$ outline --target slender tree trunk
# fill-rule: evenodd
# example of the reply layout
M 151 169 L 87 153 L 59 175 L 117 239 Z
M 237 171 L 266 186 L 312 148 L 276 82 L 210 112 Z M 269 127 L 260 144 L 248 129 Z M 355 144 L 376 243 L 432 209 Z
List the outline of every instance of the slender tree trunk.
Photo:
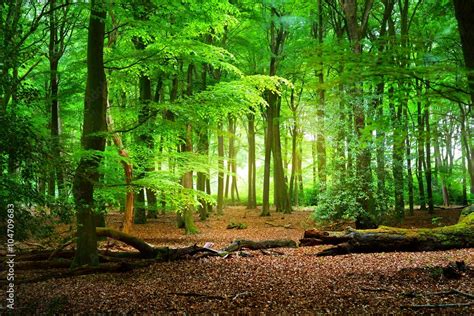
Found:
M 443 206 L 447 206 L 446 207 L 450 205 L 449 198 L 449 193 L 445 177 L 446 176 L 445 171 L 446 173 L 446 164 L 442 161 L 439 142 L 440 140 L 438 129 L 437 125 L 435 123 L 434 128 L 433 138 L 434 146 L 435 164 L 436 164 L 440 178 L 441 182 L 441 186 L 443 201 Z
M 150 114 L 149 103 L 152 97 L 151 88 L 151 82 L 150 78 L 146 75 L 141 75 L 139 79 L 140 101 L 142 104 L 139 113 L 139 121 L 143 122 L 150 118 L 148 117 Z M 135 208 L 134 221 L 135 224 L 145 224 L 147 220 L 146 210 L 145 203 L 145 194 L 146 196 L 145 188 L 141 188 L 137 196 Z M 152 140 L 151 135 L 142 133 L 138 137 L 138 141 L 143 144 L 148 148 L 152 148 Z M 143 171 L 147 171 L 150 169 L 142 164 Z M 145 172 L 143 172 L 137 176 L 141 178 L 145 176 Z M 138 49 L 143 49 L 145 48 L 137 44 Z
M 461 159 L 462 167 L 462 205 L 468 205 L 467 188 L 466 168 L 466 159 L 465 150 L 464 152 Z
M 281 147 L 280 122 L 279 123 L 280 117 L 281 99 L 275 95 L 276 109 L 277 116 L 274 117 L 273 138 L 273 144 L 272 148 L 273 152 L 274 174 L 274 190 L 276 197 L 275 204 L 277 212 L 290 213 L 292 210 L 287 187 L 283 165 L 283 160 Z
M 248 161 L 248 196 L 247 209 L 257 209 L 256 194 L 256 161 L 255 126 L 255 114 L 251 112 L 248 116 Z
M 326 187 L 326 143 L 324 134 L 325 132 L 325 98 L 324 77 L 323 48 L 322 50 L 323 42 L 323 11 L 322 0 L 318 0 L 318 19 L 317 36 L 319 45 L 318 54 L 319 62 L 317 74 L 319 85 L 318 92 L 319 90 L 319 102 L 316 115 L 317 115 L 317 120 L 318 130 L 316 139 L 317 145 L 317 151 L 319 187 L 321 191 L 324 191 Z
M 193 215 L 194 209 L 194 205 L 189 205 L 184 208 L 182 215 L 184 223 L 186 234 L 193 234 L 198 232 L 198 231 L 194 223 Z M 193 153 L 192 134 L 192 126 L 190 122 L 186 126 L 185 136 L 184 138 L 185 142 L 183 146 L 182 152 Z M 191 96 L 193 92 L 193 80 L 194 64 L 190 63 L 187 70 L 187 88 L 186 95 Z M 185 189 L 193 190 L 193 171 L 189 169 L 184 175 L 182 179 L 182 184 Z
M 394 94 L 394 88 L 393 85 L 389 88 L 389 100 L 392 119 L 393 139 L 392 161 L 393 165 L 392 167 L 394 183 L 395 212 L 399 220 L 402 220 L 404 216 L 404 190 L 403 169 L 404 139 L 402 127 L 402 103 L 395 107 Z
M 105 138 L 103 134 L 107 131 L 106 120 L 107 96 L 107 85 L 104 67 L 103 54 L 105 30 L 105 20 L 106 16 L 105 3 L 101 0 L 92 0 L 88 35 L 87 58 L 87 76 L 83 126 L 83 135 L 81 141 L 83 150 L 103 152 L 105 148 Z M 80 159 L 73 182 L 73 192 L 76 205 L 77 223 L 77 244 L 73 266 L 92 265 L 98 265 L 97 241 L 94 217 L 94 187 L 100 176 L 98 169 L 101 159 L 101 155 L 87 153 Z
M 422 105 L 420 100 L 421 96 L 421 91 L 422 87 L 417 80 L 416 85 L 417 95 L 418 99 L 417 104 L 417 122 L 418 126 L 417 141 L 417 149 L 418 153 L 417 162 L 417 175 L 419 192 L 420 210 L 426 210 L 426 201 L 424 185 L 423 174 L 423 166 L 425 161 L 424 152 L 424 119 L 422 111 Z
M 317 188 L 318 181 L 317 166 L 317 136 L 315 135 L 311 135 L 313 136 L 313 140 L 311 141 L 312 165 L 312 176 L 313 188 Z
M 409 135 L 408 122 L 409 121 L 407 103 L 405 103 L 404 112 L 405 125 L 406 141 L 406 151 L 407 173 L 407 185 L 408 189 L 409 209 L 409 214 L 412 215 L 414 214 L 414 197 L 413 178 L 413 174 L 411 160 L 412 162 L 411 155 L 411 144 Z
M 217 210 L 217 214 L 222 216 L 224 205 L 224 139 L 222 127 L 222 123 L 218 123 L 218 187 Z
M 130 233 L 133 226 L 134 212 L 134 193 L 132 185 L 133 175 L 133 167 L 129 160 L 129 155 L 127 151 L 123 145 L 122 139 L 119 133 L 113 133 L 112 138 L 115 146 L 117 147 L 118 153 L 123 158 L 121 161 L 125 176 L 125 182 L 127 186 L 127 190 L 125 202 L 124 217 L 122 228 L 123 233 Z M 110 113 L 110 108 L 106 116 L 108 131 L 112 131 L 114 128 L 113 119 Z
M 467 118 L 466 111 L 462 104 L 458 104 L 461 114 L 461 141 L 464 152 L 464 156 L 468 158 L 467 161 L 467 169 L 470 179 L 471 186 L 470 187 L 470 192 L 473 197 L 474 195 L 474 154 L 469 139 L 473 139 L 470 135 L 469 130 L 466 126 L 466 122 Z
M 425 137 L 425 152 L 426 150 L 425 159 L 425 165 L 424 165 L 427 189 L 427 200 L 429 213 L 434 213 L 434 205 L 432 188 L 431 153 L 431 144 L 430 121 L 430 107 L 429 102 L 426 102 L 424 111 Z M 427 85 L 427 90 L 429 90 L 429 82 Z
M 61 155 L 60 138 L 60 117 L 58 93 L 59 89 L 58 72 L 58 66 L 61 53 L 58 46 L 58 34 L 56 16 L 56 1 L 52 0 L 50 3 L 50 30 L 49 53 L 48 57 L 50 64 L 50 95 L 51 111 L 51 134 L 52 146 L 53 166 L 50 176 L 49 185 L 49 195 L 54 198 L 55 196 L 55 185 L 58 184 L 58 190 L 60 197 L 63 190 L 64 184 L 64 178 L 60 160 Z
M 209 146 L 209 137 L 207 127 L 206 128 L 202 128 L 198 134 L 198 154 L 208 156 Z M 205 172 L 199 171 L 197 174 L 197 180 L 196 189 L 205 193 L 206 193 L 206 186 L 208 177 Z M 199 199 L 200 205 L 198 209 L 200 216 L 200 220 L 204 220 L 209 216 L 208 211 L 209 207 L 205 199 Z
M 198 134 L 198 153 L 206 157 L 206 162 L 209 163 L 209 134 L 208 123 L 206 123 L 205 126 L 200 127 Z M 209 172 L 205 172 L 199 171 L 197 174 L 197 180 L 196 189 L 205 193 L 211 194 L 209 193 L 207 191 L 207 185 L 209 178 Z M 200 215 L 200 219 L 203 220 L 207 219 L 212 209 L 212 205 L 204 199 L 199 199 L 200 205 L 198 210 Z M 204 63 L 201 68 L 201 91 L 205 91 L 207 87 L 207 73 L 208 65 Z
M 267 125 L 265 129 L 265 135 L 264 146 L 265 148 L 264 165 L 263 194 L 262 199 L 263 197 L 261 216 L 270 216 L 270 182 L 271 160 L 271 155 L 273 143 L 272 139 L 273 133 L 273 106 L 268 106 L 265 113 L 265 117 Z

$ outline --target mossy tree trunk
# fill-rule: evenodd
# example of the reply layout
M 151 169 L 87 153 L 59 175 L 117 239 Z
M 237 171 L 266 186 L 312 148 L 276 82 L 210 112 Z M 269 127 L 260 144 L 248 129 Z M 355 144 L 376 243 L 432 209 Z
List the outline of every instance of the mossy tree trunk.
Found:
M 413 252 L 443 250 L 474 247 L 474 212 L 462 217 L 456 225 L 433 228 L 431 229 L 427 228 L 409 229 L 390 227 L 379 227 L 378 229 L 364 230 L 350 230 L 344 234 L 335 235 L 330 233 L 321 232 L 314 238 L 322 241 L 318 244 L 336 244 L 336 245 L 317 254 L 320 256 L 335 255 L 339 255 L 351 253 L 365 253 L 407 251 Z M 329 238 L 325 243 L 325 238 Z

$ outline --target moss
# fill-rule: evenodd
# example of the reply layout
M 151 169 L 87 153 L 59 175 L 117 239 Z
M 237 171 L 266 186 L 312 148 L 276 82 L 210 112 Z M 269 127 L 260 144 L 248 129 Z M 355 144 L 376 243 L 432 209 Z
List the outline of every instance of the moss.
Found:
M 191 208 L 186 208 L 183 213 L 183 217 L 184 221 L 186 234 L 191 235 L 191 234 L 195 234 L 199 232 L 196 226 L 195 225 L 193 217 L 193 209 Z
M 405 236 L 407 238 L 415 238 L 421 241 L 426 241 L 431 239 L 439 241 L 443 246 L 450 247 L 458 245 L 460 246 L 466 243 L 466 240 L 473 239 L 474 241 L 474 213 L 471 213 L 461 219 L 458 223 L 454 225 L 432 228 L 417 228 L 411 229 L 383 226 L 376 229 L 364 230 L 358 230 L 358 232 L 368 234 L 366 233 L 377 234 L 392 234 Z

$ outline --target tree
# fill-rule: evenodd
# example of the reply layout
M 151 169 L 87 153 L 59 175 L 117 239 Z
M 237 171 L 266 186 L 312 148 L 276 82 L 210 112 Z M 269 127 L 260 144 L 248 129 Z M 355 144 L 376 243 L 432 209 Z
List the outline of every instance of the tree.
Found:
M 281 99 L 279 95 L 274 92 L 269 91 L 267 95 L 268 101 L 268 106 L 265 112 L 265 119 L 267 124 L 265 134 L 265 162 L 264 175 L 262 216 L 266 216 L 270 215 L 269 210 L 270 169 L 272 153 L 273 155 L 274 184 L 275 198 L 275 205 L 277 210 L 286 213 L 291 212 L 291 205 L 289 199 L 288 191 L 284 173 L 280 136 L 280 119 Z M 287 31 L 281 20 L 282 14 L 276 7 L 271 6 L 271 19 L 269 32 L 270 34 L 270 50 L 272 54 L 270 60 L 269 75 L 274 77 L 277 73 L 278 65 L 282 57 L 283 49 L 287 35 Z
M 105 148 L 105 134 L 107 130 L 106 121 L 107 99 L 107 82 L 104 69 L 104 58 L 103 54 L 104 44 L 106 11 L 104 0 L 92 0 L 88 31 L 87 54 L 87 78 L 84 107 L 83 129 L 81 142 L 84 152 L 76 169 L 73 185 L 73 192 L 76 205 L 77 219 L 77 246 L 73 264 L 77 266 L 88 265 L 98 265 L 97 242 L 94 214 L 95 210 L 94 195 L 94 188 L 100 178 L 99 167 L 101 159 L 101 153 Z
M 363 93 L 359 83 L 355 83 L 355 85 L 352 89 L 352 93 L 356 100 L 353 107 L 355 132 L 358 138 L 356 173 L 360 186 L 360 190 L 365 194 L 359 198 L 359 202 L 366 214 L 359 216 L 358 223 L 363 226 L 374 226 L 368 214 L 372 214 L 374 209 L 374 203 L 371 185 L 372 180 L 370 164 L 371 158 L 371 154 L 369 148 L 363 143 L 362 134 L 366 123 L 365 112 L 361 98 Z M 366 0 L 364 6 L 360 21 L 358 17 L 358 8 L 356 0 L 342 0 L 341 3 L 347 25 L 347 32 L 352 46 L 352 50 L 355 55 L 361 55 L 363 50 L 361 41 L 365 37 L 367 29 L 369 16 L 373 4 L 373 0 Z
M 458 24 L 459 31 L 464 59 L 465 65 L 467 72 L 468 85 L 470 93 L 471 101 L 469 107 L 470 119 L 472 120 L 474 116 L 472 105 L 474 102 L 474 35 L 472 31 L 474 26 L 474 22 L 471 17 L 474 12 L 474 3 L 470 1 L 453 0 L 455 14 Z M 466 151 L 467 157 L 471 157 L 468 159 L 468 169 L 471 183 L 470 190 L 472 196 L 474 193 L 474 154 L 472 137 L 470 137 L 470 142 L 465 140 Z M 469 129 L 465 130 L 465 135 L 472 135 Z

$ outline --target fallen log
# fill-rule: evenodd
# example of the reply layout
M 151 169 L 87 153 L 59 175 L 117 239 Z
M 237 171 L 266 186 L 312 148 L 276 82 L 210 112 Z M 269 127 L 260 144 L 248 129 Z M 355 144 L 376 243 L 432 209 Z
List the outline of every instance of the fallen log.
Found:
M 322 231 L 314 229 L 304 231 L 304 238 L 299 241 L 304 245 L 310 245 L 308 244 L 314 245 L 329 244 L 336 245 L 345 242 L 349 241 L 351 239 L 343 232 L 332 232 Z M 320 241 L 320 242 L 309 241 L 309 239 L 316 239 Z
M 256 250 L 274 248 L 296 248 L 297 246 L 296 242 L 292 240 L 272 240 L 260 241 L 240 240 L 236 240 L 230 245 L 223 249 L 223 251 L 228 252 L 232 252 L 240 250 L 244 248 L 251 250 Z
M 322 256 L 327 255 L 333 255 L 362 252 L 416 251 L 443 250 L 457 248 L 464 248 L 473 247 L 474 241 L 474 227 L 473 212 L 460 218 L 459 224 L 431 229 L 405 229 L 389 227 L 381 227 L 377 229 L 367 230 L 357 230 L 349 229 L 345 233 L 337 232 L 324 232 L 316 230 L 310 230 L 305 232 L 304 238 L 300 240 L 302 246 L 310 245 L 333 244 L 337 245 L 318 254 Z
M 344 235 L 348 240 L 328 249 L 324 250 L 316 255 L 320 256 L 339 255 L 351 253 L 364 253 L 383 252 L 406 251 L 416 252 L 417 251 L 429 251 L 468 248 L 474 247 L 474 212 L 460 219 L 458 223 L 454 225 L 429 229 L 428 228 L 408 229 L 389 227 L 381 227 L 376 229 L 364 230 L 348 230 Z
M 108 228 L 96 228 L 97 236 L 103 237 L 107 237 L 121 241 L 138 250 L 143 258 L 152 258 L 164 261 L 173 261 L 178 260 L 200 253 L 207 253 L 214 256 L 219 255 L 223 256 L 231 252 L 238 251 L 244 248 L 251 250 L 255 250 L 286 247 L 293 248 L 298 246 L 294 240 L 271 240 L 261 241 L 237 240 L 222 250 L 218 251 L 207 247 L 202 247 L 195 245 L 183 248 L 155 247 L 138 238 L 128 234 Z

